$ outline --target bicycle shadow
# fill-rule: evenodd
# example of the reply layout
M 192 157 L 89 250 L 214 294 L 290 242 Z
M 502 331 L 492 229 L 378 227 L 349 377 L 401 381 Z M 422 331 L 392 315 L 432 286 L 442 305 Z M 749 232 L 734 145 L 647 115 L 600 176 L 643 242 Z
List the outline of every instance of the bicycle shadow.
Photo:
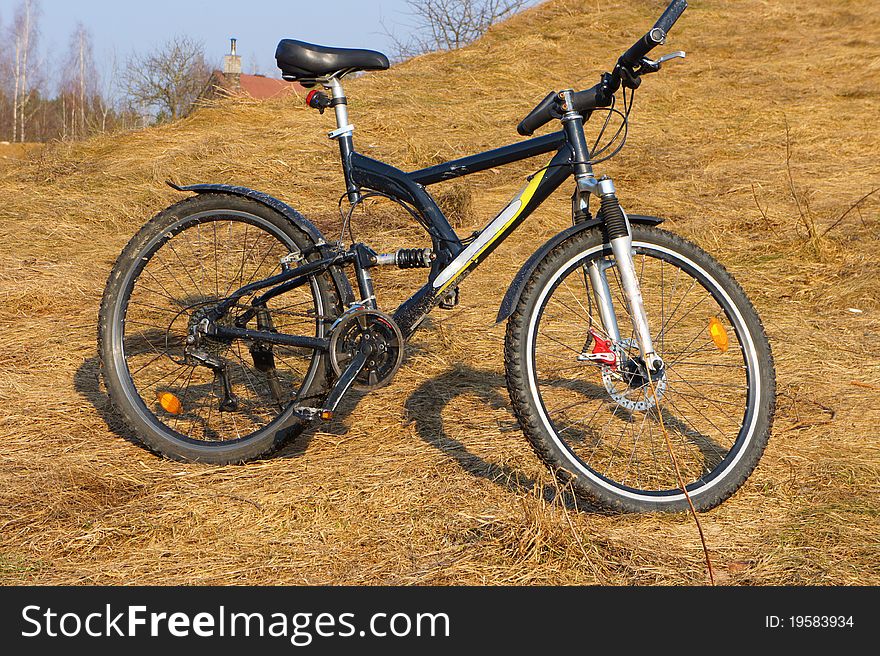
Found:
M 536 491 L 548 502 L 560 500 L 567 508 L 597 514 L 606 512 L 553 485 L 542 484 L 523 472 L 508 465 L 491 462 L 469 451 L 464 443 L 451 437 L 444 427 L 443 412 L 448 404 L 463 394 L 475 395 L 490 408 L 510 410 L 504 375 L 457 364 L 451 369 L 436 377 L 426 381 L 410 394 L 405 403 L 406 414 L 421 439 L 453 460 L 465 471 L 478 478 L 483 478 L 512 492 L 520 494 Z M 97 354 L 84 360 L 74 373 L 73 381 L 76 392 L 91 404 L 113 434 L 139 447 L 144 447 L 113 406 L 100 380 L 99 358 Z M 333 421 L 321 426 L 321 432 L 338 435 L 347 434 L 348 428 L 347 419 L 367 393 L 353 390 L 343 400 Z M 290 441 L 271 457 L 296 459 L 305 453 L 313 439 L 315 426 L 310 426 Z M 710 459 L 707 444 L 715 446 L 708 437 L 691 430 L 664 410 L 664 419 L 668 426 L 680 431 Z M 602 388 L 581 382 L 563 382 L 558 383 L 591 397 L 602 394 Z M 511 415 L 511 424 L 519 431 L 519 426 Z M 712 449 L 716 459 L 718 450 Z
M 598 514 L 604 512 L 565 490 L 561 491 L 555 486 L 540 483 L 525 473 L 508 465 L 491 462 L 469 451 L 466 445 L 450 436 L 445 427 L 442 415 L 446 406 L 456 398 L 465 394 L 474 395 L 494 410 L 502 409 L 509 410 L 509 403 L 504 376 L 493 372 L 480 370 L 458 363 L 450 370 L 421 384 L 405 401 L 405 411 L 420 438 L 453 460 L 465 471 L 475 477 L 485 479 L 510 491 L 520 494 L 538 491 L 547 502 L 559 501 L 569 509 Z M 519 432 L 519 426 L 511 415 L 511 422 Z
M 134 432 L 128 428 L 119 414 L 113 407 L 109 397 L 103 387 L 100 374 L 100 360 L 96 353 L 91 357 L 85 359 L 74 373 L 73 384 L 76 392 L 93 407 L 112 433 L 133 444 L 141 446 Z

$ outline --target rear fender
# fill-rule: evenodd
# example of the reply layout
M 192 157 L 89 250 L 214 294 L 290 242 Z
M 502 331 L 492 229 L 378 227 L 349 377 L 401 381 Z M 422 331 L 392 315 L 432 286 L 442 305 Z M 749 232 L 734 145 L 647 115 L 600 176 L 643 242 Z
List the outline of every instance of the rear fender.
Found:
M 327 242 L 319 229 L 299 212 L 285 203 L 267 194 L 245 187 L 221 184 L 199 184 L 184 186 L 179 186 L 169 181 L 166 184 L 179 191 L 200 193 L 217 193 L 243 197 L 256 201 L 280 213 L 300 230 L 308 235 L 317 246 L 325 246 Z M 355 300 L 354 294 L 349 281 L 340 267 L 331 267 L 330 272 L 341 298 L 342 302 L 347 305 Z

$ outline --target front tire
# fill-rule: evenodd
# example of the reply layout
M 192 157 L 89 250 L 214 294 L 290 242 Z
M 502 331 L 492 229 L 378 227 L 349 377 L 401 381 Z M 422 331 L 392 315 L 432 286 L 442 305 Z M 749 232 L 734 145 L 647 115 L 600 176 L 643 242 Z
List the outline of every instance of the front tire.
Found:
M 535 268 L 508 322 L 505 345 L 506 379 L 514 411 L 537 455 L 580 495 L 602 507 L 619 512 L 685 511 L 689 507 L 677 481 L 663 432 L 664 426 L 694 506 L 703 512 L 720 504 L 737 490 L 753 471 L 767 444 L 774 410 L 775 378 L 770 347 L 754 307 L 731 275 L 705 251 L 680 237 L 654 227 L 632 225 L 635 264 L 656 351 L 667 364 L 662 380 L 655 381 L 659 403 L 649 391 L 650 385 L 639 366 L 640 359 L 611 253 L 599 228 L 578 233 L 553 249 Z M 583 360 L 592 342 L 588 328 L 603 329 L 592 307 L 593 297 L 584 266 L 604 258 L 620 330 L 621 342 L 617 364 L 609 367 Z

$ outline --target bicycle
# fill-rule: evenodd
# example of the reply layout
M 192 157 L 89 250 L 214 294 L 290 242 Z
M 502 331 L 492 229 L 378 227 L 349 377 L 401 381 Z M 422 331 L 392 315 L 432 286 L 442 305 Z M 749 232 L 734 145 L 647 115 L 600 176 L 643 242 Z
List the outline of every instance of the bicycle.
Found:
M 434 307 L 455 307 L 461 282 L 569 177 L 573 175 L 572 224 L 539 248 L 522 266 L 503 299 L 495 322 L 507 321 L 504 350 L 506 378 L 513 411 L 538 456 L 581 496 L 614 511 L 686 511 L 684 486 L 698 511 L 715 507 L 736 491 L 753 471 L 766 446 L 773 417 L 775 380 L 770 347 L 757 313 L 740 286 L 719 263 L 696 245 L 658 227 L 660 218 L 625 213 L 610 178 L 595 176 L 593 166 L 615 155 L 625 143 L 632 100 L 643 78 L 684 52 L 648 59 L 687 7 L 686 0 L 673 0 L 651 30 L 627 50 L 592 89 L 549 93 L 517 126 L 525 141 L 407 173 L 355 151 L 342 78 L 356 71 L 388 69 L 388 58 L 375 51 L 324 47 L 293 40 L 281 40 L 275 55 L 284 77 L 312 88 L 305 101 L 316 110 L 334 109 L 337 128 L 327 135 L 339 145 L 349 219 L 364 199 L 378 196 L 400 204 L 430 235 L 432 248 L 403 248 L 381 255 L 364 243 L 330 242 L 308 219 L 281 201 L 251 189 L 218 184 L 171 185 L 194 195 L 157 214 L 126 246 L 109 277 L 99 316 L 99 347 L 105 384 L 113 403 L 145 447 L 172 459 L 224 464 L 243 462 L 269 454 L 316 420 L 329 420 L 350 389 L 372 390 L 391 383 L 403 360 L 406 341 Z M 555 155 L 481 231 L 461 239 L 425 188 L 429 185 L 555 151 Z M 379 310 L 370 270 L 382 266 L 428 270 L 428 281 L 390 314 Z M 604 148 L 588 147 L 583 126 L 595 112 L 607 112 L 600 139 L 613 113 L 622 125 Z M 533 132 L 551 121 L 560 121 L 560 130 L 534 138 Z M 624 113 L 616 108 L 616 93 L 622 89 Z M 594 217 L 589 203 L 594 195 L 600 206 Z

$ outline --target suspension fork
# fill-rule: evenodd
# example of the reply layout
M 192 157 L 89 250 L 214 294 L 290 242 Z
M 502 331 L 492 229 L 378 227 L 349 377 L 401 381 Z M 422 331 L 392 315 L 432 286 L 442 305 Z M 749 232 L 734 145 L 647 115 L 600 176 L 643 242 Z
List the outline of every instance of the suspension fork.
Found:
M 563 127 L 574 156 L 574 173 L 578 186 L 572 197 L 572 211 L 573 223 L 577 224 L 586 221 L 589 217 L 589 206 L 590 190 L 582 189 L 581 180 L 595 180 L 583 129 L 584 119 L 581 114 L 568 108 L 573 107 L 571 95 L 573 90 L 563 90 L 560 95 L 567 110 L 562 119 Z M 603 258 L 583 267 L 585 281 L 593 291 L 593 296 L 605 334 L 615 343 L 620 341 L 619 329 L 605 273 L 611 263 Z M 584 349 L 588 348 L 589 340 Z
M 616 316 L 612 303 L 610 289 L 607 281 L 606 270 L 613 265 L 611 261 L 603 257 L 582 266 L 584 278 L 585 288 L 591 291 L 603 330 L 613 343 L 618 343 L 621 338 Z M 589 204 L 589 194 L 576 190 L 572 198 L 572 209 L 573 223 L 577 225 L 590 219 Z M 593 337 L 589 337 L 584 346 L 584 352 L 588 349 Z
M 655 352 L 633 257 L 632 239 L 629 221 L 619 203 L 613 183 L 610 178 L 605 177 L 597 180 L 590 175 L 577 178 L 579 192 L 595 194 L 600 200 L 599 218 L 603 221 L 607 238 L 614 256 L 614 264 L 617 268 L 627 308 L 631 317 L 636 338 L 643 360 L 652 371 L 659 372 L 663 365 L 662 359 Z M 589 265 L 588 272 L 597 306 L 607 334 L 616 342 L 621 341 L 605 270 L 612 265 L 603 258 Z
M 593 296 L 605 333 L 615 344 L 620 342 L 621 337 L 613 305 L 605 271 L 614 264 L 607 259 L 603 258 L 584 266 L 585 271 L 590 281 L 590 286 L 593 291 Z

